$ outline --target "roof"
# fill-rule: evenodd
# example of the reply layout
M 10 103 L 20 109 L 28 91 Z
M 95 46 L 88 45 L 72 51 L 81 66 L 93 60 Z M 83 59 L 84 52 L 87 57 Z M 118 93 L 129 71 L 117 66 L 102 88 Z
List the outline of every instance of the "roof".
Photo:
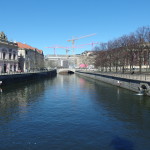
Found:
M 20 42 L 17 42 L 19 48 L 28 49 L 36 50 L 34 49 L 36 48 L 29 46 L 31 45 L 24 44 Z
M 22 42 L 17 42 L 19 48 L 24 49 L 36 50 L 38 53 L 43 54 L 43 51 L 29 45 L 21 43 Z
M 43 51 L 42 50 L 36 49 L 38 53 L 39 52 L 41 54 L 43 54 Z

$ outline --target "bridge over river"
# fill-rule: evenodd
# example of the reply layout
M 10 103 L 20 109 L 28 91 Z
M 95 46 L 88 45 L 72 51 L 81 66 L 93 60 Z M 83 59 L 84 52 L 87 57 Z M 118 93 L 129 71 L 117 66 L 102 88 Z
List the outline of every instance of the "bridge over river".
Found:
M 75 69 L 71 68 L 60 68 L 62 69 L 57 69 L 57 73 L 74 73 L 75 71 Z

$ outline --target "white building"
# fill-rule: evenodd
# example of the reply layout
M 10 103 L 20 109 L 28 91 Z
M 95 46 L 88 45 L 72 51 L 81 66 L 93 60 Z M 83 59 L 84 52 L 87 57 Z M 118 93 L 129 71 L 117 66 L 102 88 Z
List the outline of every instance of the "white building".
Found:
M 19 70 L 21 70 L 23 72 L 34 71 L 38 71 L 43 69 L 44 67 L 44 58 L 43 51 L 36 48 L 30 46 L 26 44 L 20 43 L 22 42 L 17 42 L 18 46 L 18 50 L 19 64 Z
M 2 32 L 0 32 L 0 73 L 9 73 L 18 71 L 18 53 L 17 49 L 18 49 L 17 43 L 12 42 L 8 41 L 6 35 Z

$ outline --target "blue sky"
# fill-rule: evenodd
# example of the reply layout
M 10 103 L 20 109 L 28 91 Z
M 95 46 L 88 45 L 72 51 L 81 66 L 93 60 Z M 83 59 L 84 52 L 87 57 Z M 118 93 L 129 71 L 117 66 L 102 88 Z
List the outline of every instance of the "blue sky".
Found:
M 14 40 L 25 43 L 43 50 L 45 55 L 48 54 L 53 54 L 53 49 L 49 49 L 45 48 L 57 45 L 64 46 L 71 46 L 71 43 L 66 41 L 74 37 L 78 37 L 91 34 L 96 33 L 96 35 L 89 37 L 81 39 L 75 41 L 75 45 L 84 44 L 94 42 L 106 42 L 115 38 L 117 38 L 125 34 L 128 34 L 135 31 L 138 27 L 150 25 L 150 10 L 149 8 L 150 4 L 150 0 L 0 0 L 0 17 L 0 31 L 4 31 L 9 40 Z M 91 50 L 92 46 L 89 45 L 83 48 L 78 48 L 74 50 L 78 54 L 86 50 Z M 65 49 L 56 49 L 56 54 L 65 54 Z

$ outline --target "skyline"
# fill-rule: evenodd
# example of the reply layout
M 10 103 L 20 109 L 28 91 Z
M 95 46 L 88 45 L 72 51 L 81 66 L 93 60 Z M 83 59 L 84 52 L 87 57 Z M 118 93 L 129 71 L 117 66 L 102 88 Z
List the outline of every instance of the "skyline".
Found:
M 48 49 L 44 47 L 51 47 L 56 45 L 65 46 L 63 47 L 71 46 L 71 42 L 67 42 L 67 40 L 91 34 L 96 33 L 96 35 L 89 37 L 80 39 L 75 41 L 75 45 L 80 45 L 88 43 L 97 42 L 106 42 L 112 40 L 121 36 L 125 34 L 129 34 L 135 31 L 138 27 L 147 26 L 150 24 L 148 19 L 150 14 L 149 6 L 150 2 L 147 0 L 130 0 L 122 1 L 116 0 L 112 1 L 108 0 L 104 1 L 100 0 L 78 0 L 74 1 L 64 0 L 63 1 L 59 0 L 56 1 L 48 0 L 31 0 L 22 1 L 18 0 L 8 0 L 4 1 L 1 1 L 1 7 L 0 11 L 1 15 L 0 27 L 0 31 L 3 31 L 7 36 L 9 40 L 25 43 L 32 46 L 43 50 L 44 54 L 54 54 L 53 49 Z M 92 46 L 89 45 L 83 48 L 75 49 L 75 54 L 79 54 L 86 50 L 91 50 Z M 56 49 L 56 54 L 65 54 L 65 49 Z

